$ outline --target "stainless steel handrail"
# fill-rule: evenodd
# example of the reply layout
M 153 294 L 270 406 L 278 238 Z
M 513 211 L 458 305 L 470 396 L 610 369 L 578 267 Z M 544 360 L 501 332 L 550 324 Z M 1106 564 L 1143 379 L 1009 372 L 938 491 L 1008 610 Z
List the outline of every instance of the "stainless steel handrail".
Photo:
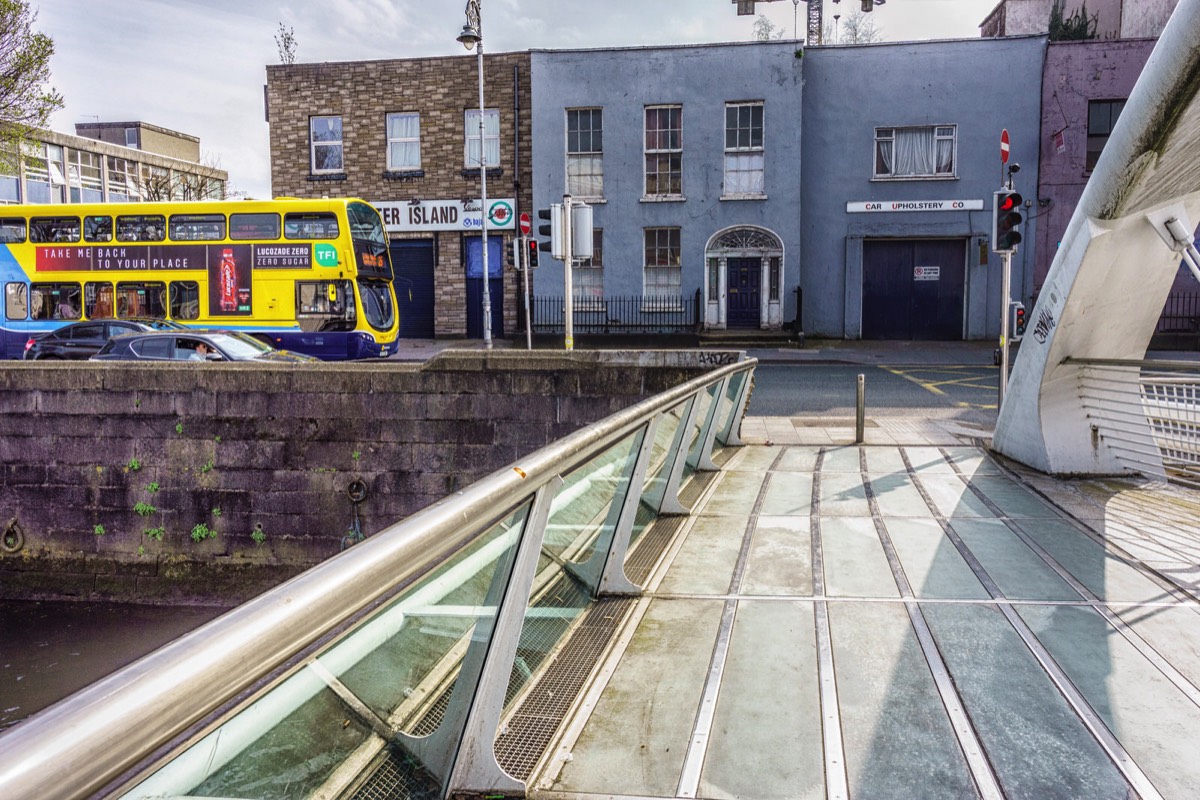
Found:
M 290 663 L 295 657 L 389 595 L 426 573 L 475 537 L 502 514 L 532 497 L 539 488 L 626 436 L 652 419 L 735 372 L 751 371 L 758 361 L 749 359 L 724 366 L 630 407 L 542 448 L 375 535 L 21 723 L 0 738 L 0 794 L 7 800 L 94 797 L 146 764 L 147 759 Z

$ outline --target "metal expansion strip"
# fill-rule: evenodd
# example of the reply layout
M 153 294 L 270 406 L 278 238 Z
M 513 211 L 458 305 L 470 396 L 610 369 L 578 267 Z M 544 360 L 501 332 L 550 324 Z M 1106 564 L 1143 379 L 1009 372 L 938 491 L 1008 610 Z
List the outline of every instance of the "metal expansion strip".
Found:
M 994 771 L 988 760 L 934 639 L 884 523 L 868 470 L 865 448 L 859 448 L 861 477 L 874 524 L 890 568 L 899 588 L 912 625 L 957 739 L 967 761 L 969 769 L 983 800 L 1004 800 L 1004 795 Z
M 823 565 L 820 514 L 821 471 L 826 451 L 826 447 L 820 447 L 814 467 L 810 517 L 815 632 L 817 645 L 819 691 L 822 719 L 822 734 L 824 747 L 827 800 L 849 800 L 849 787 L 833 657 Z
M 697 796 L 703 766 L 709 742 L 737 609 L 737 600 L 744 577 L 748 555 L 759 515 L 772 479 L 773 472 L 784 452 L 782 448 L 764 477 L 747 523 L 729 586 L 729 598 L 724 602 L 721 619 L 701 699 L 675 796 L 682 798 L 693 798 Z
M 1007 600 L 997 584 L 954 529 L 952 523 L 942 515 L 912 464 L 906 450 L 902 446 L 901 455 L 913 486 L 917 489 L 933 516 L 987 592 L 995 599 L 998 608 L 1030 651 L 1074 712 L 1080 719 L 1127 781 L 1143 800 L 1162 800 L 1162 796 L 1105 724 L 1070 678 Z

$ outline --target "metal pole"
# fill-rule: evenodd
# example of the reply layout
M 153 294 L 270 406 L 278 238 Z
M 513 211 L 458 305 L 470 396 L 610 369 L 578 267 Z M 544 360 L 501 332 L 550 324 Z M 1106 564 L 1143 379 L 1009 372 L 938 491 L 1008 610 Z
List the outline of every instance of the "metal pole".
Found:
M 529 290 L 530 284 L 530 249 L 528 245 L 529 238 L 522 236 L 520 240 L 521 242 L 523 273 L 523 291 L 525 310 L 525 324 L 526 332 L 527 350 L 532 350 L 531 335 L 531 323 L 530 294 Z
M 999 374 L 997 411 L 1002 406 L 1006 391 L 1009 358 L 1008 349 L 1011 279 L 1010 275 L 1011 257 L 1011 251 L 1001 253 L 1002 282 L 1001 297 L 1002 304 L 1001 309 L 1002 314 L 1000 340 L 1000 369 Z
M 856 412 L 856 444 L 863 444 L 865 437 L 865 375 L 860 373 L 857 377 Z
M 564 245 L 564 286 L 565 350 L 569 351 L 573 350 L 573 320 L 572 229 L 571 223 L 572 213 L 572 196 L 565 193 L 563 197 L 561 226 Z
M 480 150 L 481 206 L 480 214 L 483 280 L 482 302 L 483 306 L 483 336 L 486 349 L 492 349 L 492 343 L 490 289 L 490 277 L 488 264 L 487 215 L 488 200 L 487 193 L 484 82 L 484 50 L 482 32 L 481 0 L 477 0 L 480 13 L 478 52 L 477 56 L 478 66 L 479 122 Z

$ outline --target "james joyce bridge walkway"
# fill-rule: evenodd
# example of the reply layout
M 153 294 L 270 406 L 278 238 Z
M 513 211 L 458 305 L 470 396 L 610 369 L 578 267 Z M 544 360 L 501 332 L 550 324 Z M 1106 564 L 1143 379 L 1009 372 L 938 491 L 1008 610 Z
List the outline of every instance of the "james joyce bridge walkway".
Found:
M 1191 798 L 1200 784 L 1200 574 L 1200 503 L 1190 491 L 1147 482 L 1060 482 L 997 460 L 964 432 L 924 419 L 871 427 L 862 446 L 850 432 L 788 425 L 786 420 L 742 419 L 754 360 L 732 364 L 564 439 L 366 541 L 0 736 L 0 796 L 6 798 L 372 798 L 511 797 L 580 798 Z

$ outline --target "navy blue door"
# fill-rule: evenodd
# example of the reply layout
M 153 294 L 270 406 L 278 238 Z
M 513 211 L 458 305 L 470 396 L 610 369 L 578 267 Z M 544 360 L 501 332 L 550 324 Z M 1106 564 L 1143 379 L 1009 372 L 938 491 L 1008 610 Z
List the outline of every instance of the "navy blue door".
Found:
M 759 328 L 761 319 L 761 269 L 762 263 L 760 258 L 728 258 L 727 263 L 727 328 Z
M 390 251 L 395 277 L 395 290 L 400 323 L 399 337 L 403 338 L 431 339 L 435 337 L 434 314 L 434 244 L 432 240 L 403 240 L 390 242 Z
M 932 240 L 877 240 L 863 242 L 863 261 L 862 338 L 867 339 L 937 340 L 962 340 L 964 330 L 964 309 L 966 242 L 962 239 Z
M 467 338 L 483 339 L 483 276 L 480 237 L 466 238 L 466 268 Z M 488 286 L 491 311 L 491 332 L 493 338 L 502 337 L 504 329 L 503 320 L 503 292 L 504 236 L 488 234 L 488 264 L 489 282 Z

